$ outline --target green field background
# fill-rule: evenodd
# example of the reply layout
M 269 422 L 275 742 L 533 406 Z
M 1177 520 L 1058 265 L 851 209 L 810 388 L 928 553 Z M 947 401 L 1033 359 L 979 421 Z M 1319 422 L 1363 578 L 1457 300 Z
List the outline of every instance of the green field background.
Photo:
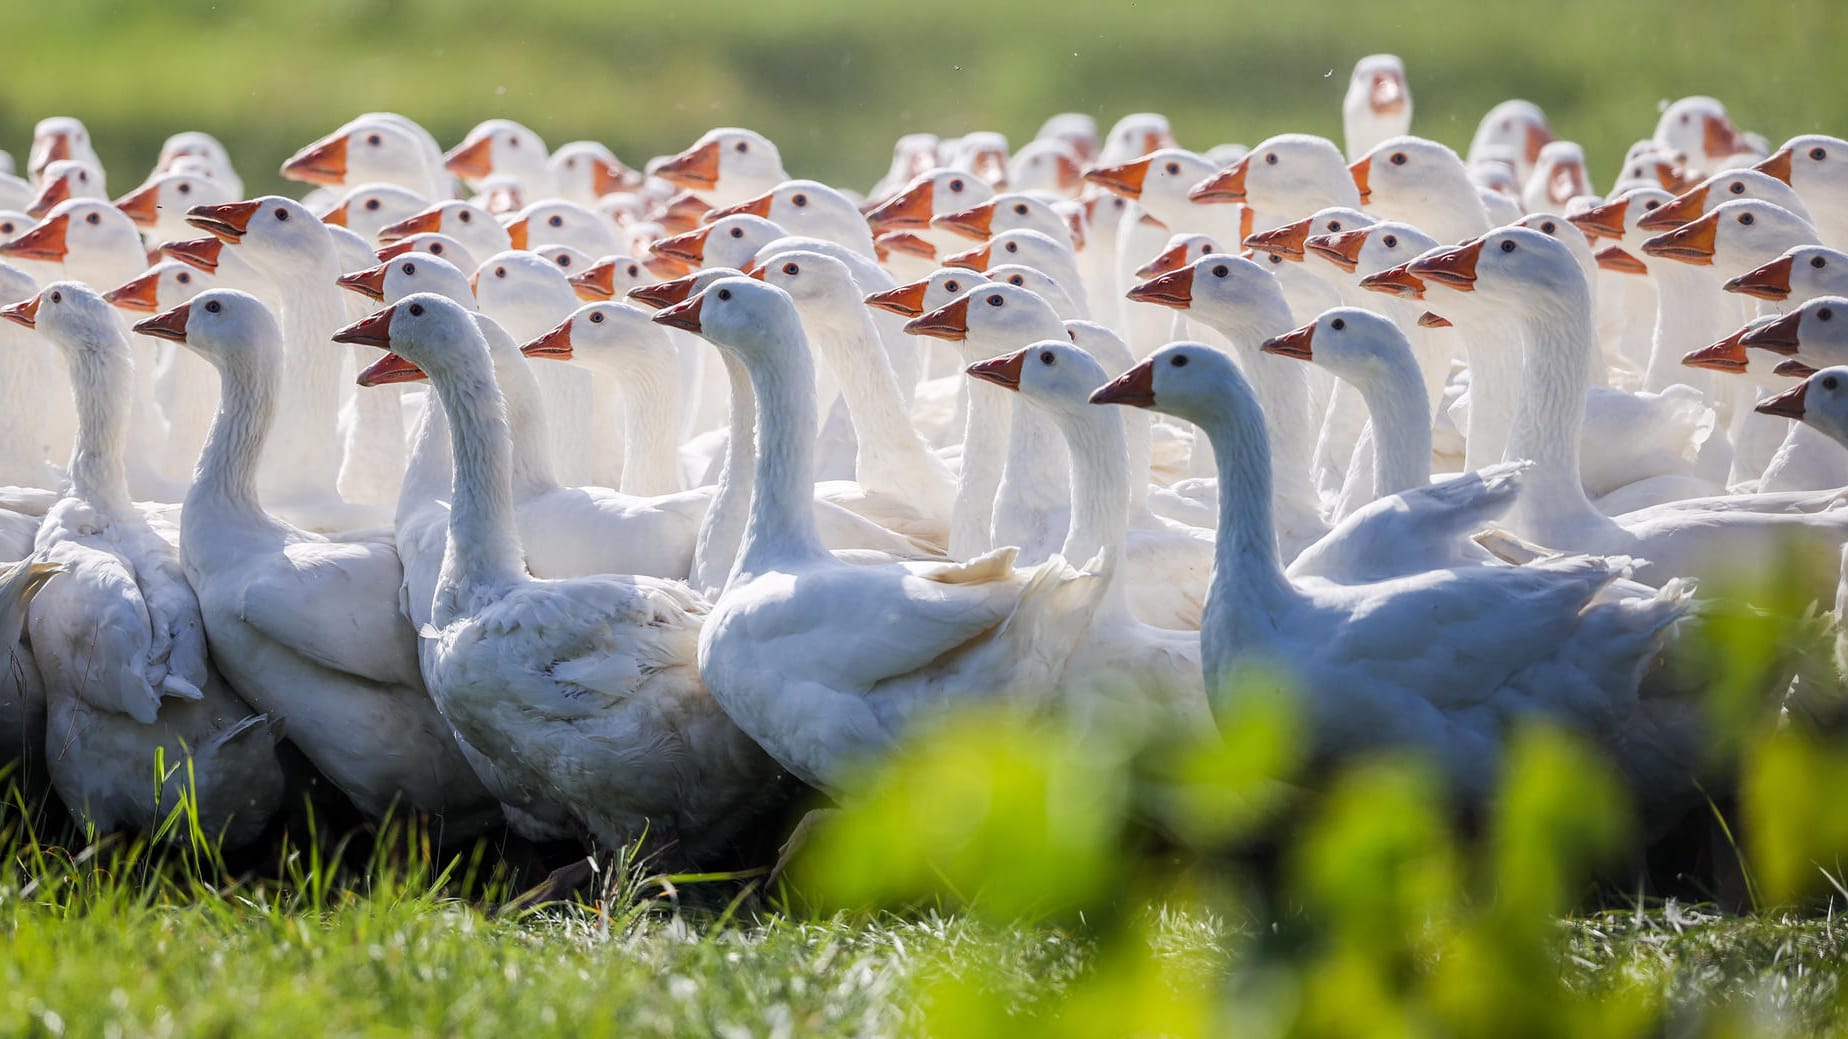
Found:
M 1542 104 L 1558 132 L 1587 146 L 1596 182 L 1605 184 L 1627 144 L 1650 131 L 1660 102 L 1694 92 L 1720 96 L 1742 125 L 1777 141 L 1797 131 L 1848 129 L 1847 3 L 1662 0 L 1271 2 L 1074 3 L 1069 0 L 875 0 L 846 4 L 802 0 L 606 3 L 583 0 L 162 0 L 156 3 L 6 0 L 0 7 L 6 59 L 0 66 L 0 144 L 21 157 L 34 120 L 48 114 L 74 114 L 90 124 L 118 194 L 140 180 L 166 133 L 196 127 L 223 137 L 253 190 L 281 187 L 274 168 L 291 150 L 361 110 L 395 109 L 423 122 L 447 145 L 489 115 L 527 122 L 553 145 L 584 136 L 603 140 L 631 163 L 676 150 L 713 124 L 750 125 L 778 141 L 790 171 L 863 188 L 881 173 L 899 132 L 997 129 L 1022 142 L 1053 111 L 1086 110 L 1104 122 L 1138 109 L 1167 112 L 1185 146 L 1255 141 L 1284 129 L 1339 134 L 1339 100 L 1356 57 L 1389 50 L 1407 59 L 1419 133 L 1461 146 L 1487 106 L 1516 95 Z

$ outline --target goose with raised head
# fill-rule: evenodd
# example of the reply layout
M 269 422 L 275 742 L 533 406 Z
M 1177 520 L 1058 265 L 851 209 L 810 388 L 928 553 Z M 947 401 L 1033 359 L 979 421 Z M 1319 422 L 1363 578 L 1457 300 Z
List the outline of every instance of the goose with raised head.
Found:
M 478 186 L 490 177 L 510 178 L 529 199 L 551 197 L 557 193 L 548 148 L 536 132 L 516 121 L 496 118 L 483 121 L 470 130 L 462 142 L 444 154 L 444 168 L 468 185 Z
M 726 216 L 744 213 L 768 219 L 786 230 L 789 234 L 824 238 L 869 258 L 875 257 L 873 238 L 865 218 L 850 198 L 828 185 L 812 180 L 791 180 L 746 200 L 709 211 L 704 218 L 708 223 Z
M 66 116 L 54 116 L 40 119 L 35 126 L 27 163 L 27 175 L 33 182 L 41 182 L 48 167 L 54 162 L 73 159 L 82 160 L 100 170 L 102 163 L 93 146 L 89 132 L 81 120 Z
M 198 598 L 207 641 L 231 688 L 282 726 L 287 737 L 369 818 L 382 821 L 395 806 L 440 817 L 444 839 L 470 837 L 500 812 L 479 784 L 425 690 L 418 666 L 417 635 L 398 608 L 403 571 L 393 545 L 376 539 L 331 540 L 296 528 L 264 512 L 256 486 L 257 464 L 273 423 L 283 362 L 281 330 L 260 300 L 234 290 L 213 290 L 134 326 L 138 333 L 180 343 L 216 367 L 221 379 L 220 406 L 185 505 L 179 561 Z
M 1508 162 L 1518 183 L 1525 184 L 1543 148 L 1555 139 L 1543 111 L 1536 104 L 1523 100 L 1515 99 L 1498 103 L 1479 121 L 1467 153 L 1467 159 L 1472 164 L 1491 159 Z
M 226 203 L 239 197 L 230 193 L 228 186 L 196 173 L 184 172 L 156 173 L 133 191 L 119 199 L 115 203 L 155 245 L 194 237 L 197 231 L 185 222 L 186 212 L 194 205 Z
M 1345 149 L 1349 160 L 1358 159 L 1383 140 L 1407 133 L 1412 120 L 1413 106 L 1402 59 L 1393 54 L 1376 54 L 1361 58 L 1354 67 L 1342 106 Z
M 158 463 L 165 472 L 189 473 L 204 444 L 218 400 L 217 381 L 209 364 L 188 351 L 166 348 L 152 362 L 156 400 L 166 419 L 166 435 Z M 128 314 L 152 314 L 180 305 L 215 285 L 213 277 L 176 260 L 162 260 L 141 275 L 105 293 L 103 299 Z
M 1059 139 L 1037 138 L 1014 152 L 1009 158 L 1007 180 L 1011 191 L 1036 193 L 1057 197 L 1071 198 L 1077 194 L 1082 185 L 1083 159 L 1070 143 Z
M 1724 105 L 1712 97 L 1691 96 L 1677 100 L 1663 109 L 1652 138 L 1660 144 L 1687 157 L 1689 163 L 1697 169 L 1708 172 L 1750 165 L 1762 156 L 1731 120 Z
M 109 304 L 87 286 L 67 281 L 51 283 L 30 299 L 0 310 L 0 316 L 34 329 L 55 344 L 68 366 L 80 418 L 69 491 L 46 515 L 34 548 L 40 559 L 64 567 L 65 575 L 39 593 L 28 616 L 30 639 L 47 694 L 50 773 L 61 800 L 80 822 L 104 832 L 127 828 L 151 831 L 185 798 L 195 804 L 197 825 L 232 848 L 255 839 L 283 799 L 284 781 L 272 719 L 252 711 L 220 678 L 209 661 L 199 605 L 166 531 L 157 531 L 129 499 L 124 457 L 132 367 L 125 338 Z M 168 769 L 150 789 L 158 760 Z
M 1189 190 L 1189 198 L 1198 203 L 1241 203 L 1253 209 L 1252 230 L 1264 230 L 1304 213 L 1312 213 L 1329 206 L 1362 207 L 1362 196 L 1339 149 L 1326 138 L 1304 134 L 1286 133 L 1267 138 L 1229 166 L 1199 182 Z
M 453 181 L 443 166 L 440 149 L 431 135 L 411 120 L 392 113 L 366 113 L 294 153 L 281 167 L 281 175 L 286 179 L 330 187 L 378 182 L 401 185 L 430 199 L 453 196 Z
M 544 199 L 529 203 L 504 225 L 512 249 L 536 249 L 545 245 L 567 245 L 593 256 L 620 251 L 622 246 L 614 223 L 594 210 L 562 199 Z
M 201 131 L 182 131 L 170 135 L 163 143 L 158 156 L 155 169 L 157 173 L 171 171 L 186 163 L 194 163 L 197 172 L 209 177 L 223 187 L 229 198 L 244 197 L 242 179 L 237 173 L 225 145 L 212 134 Z
M 589 835 L 608 848 L 647 838 L 675 861 L 697 864 L 722 859 L 767 809 L 792 792 L 772 763 L 725 714 L 700 682 L 695 651 L 708 606 L 681 583 L 613 574 L 548 582 L 527 575 L 514 517 L 510 436 L 485 337 L 468 311 L 445 296 L 420 292 L 336 333 L 335 340 L 391 350 L 362 375 L 363 382 L 411 365 L 428 374 L 451 419 L 453 491 L 445 562 L 424 636 L 431 644 L 424 675 L 439 708 L 463 740 L 522 786 L 565 806 Z
M 1840 247 L 1848 246 L 1848 140 L 1816 133 L 1792 137 L 1770 156 L 1757 163 L 1754 168 L 1787 183 L 1800 194 L 1815 217 L 1818 228 L 1825 241 Z
M 1448 146 L 1424 138 L 1404 136 L 1383 141 L 1349 168 L 1363 205 L 1380 219 L 1397 220 L 1420 228 L 1439 242 L 1455 242 L 1481 234 L 1492 226 L 1479 194 L 1460 158 Z
M 1572 199 L 1593 194 L 1582 146 L 1570 141 L 1553 141 L 1543 147 L 1523 188 L 1522 203 L 1527 213 L 1562 212 Z
M 1063 286 L 1079 319 L 1088 319 L 1089 310 L 1075 256 L 1067 242 L 1034 230 L 1019 228 L 998 233 L 982 245 L 945 257 L 943 266 L 982 270 L 1004 263 L 1018 263 L 1038 268 Z
M 689 148 L 671 157 L 649 164 L 648 175 L 660 178 L 697 195 L 713 207 L 730 205 L 763 193 L 790 179 L 783 167 L 779 151 L 769 139 L 751 130 L 732 127 L 721 127 L 707 131 Z
M 1801 245 L 1793 247 L 1775 260 L 1729 280 L 1722 286 L 1726 290 L 1770 302 L 1801 301 L 1824 295 L 1848 295 L 1848 254 L 1827 246 Z
M 642 175 L 622 162 L 608 147 L 596 141 L 580 140 L 565 143 L 554 150 L 548 161 L 554 188 L 558 196 L 588 207 L 608 195 L 633 191 L 642 186 L 644 179 Z
M 376 260 L 382 262 L 410 252 L 422 252 L 437 256 L 463 270 L 473 271 L 479 268 L 481 262 L 472 251 L 455 238 L 437 232 L 425 232 L 398 239 L 376 250 L 373 255 Z

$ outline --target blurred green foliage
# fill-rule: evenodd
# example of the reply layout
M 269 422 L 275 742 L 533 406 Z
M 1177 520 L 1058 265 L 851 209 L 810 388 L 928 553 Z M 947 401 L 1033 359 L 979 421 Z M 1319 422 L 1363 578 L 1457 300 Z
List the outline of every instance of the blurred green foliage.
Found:
M 224 138 L 253 191 L 280 188 L 274 169 L 289 152 L 361 111 L 392 109 L 422 121 L 447 145 L 490 115 L 524 120 L 555 146 L 573 138 L 600 138 L 631 164 L 680 149 L 710 125 L 750 125 L 777 140 L 791 171 L 864 189 L 882 173 L 900 132 L 999 129 L 1019 144 L 1051 113 L 1078 109 L 1107 123 L 1132 110 L 1167 112 L 1183 144 L 1198 148 L 1295 129 L 1339 136 L 1339 104 L 1354 60 L 1384 50 L 1406 58 L 1416 109 L 1414 131 L 1462 148 L 1481 114 L 1501 99 L 1523 96 L 1544 106 L 1559 133 L 1588 147 L 1595 183 L 1605 185 L 1629 143 L 1652 132 L 1658 103 L 1695 92 L 1720 96 L 1741 124 L 1777 142 L 1796 132 L 1848 130 L 1848 75 L 1836 52 L 1848 33 L 1848 5 L 1822 0 L 1762 4 L 1692 0 L 1464 4 L 1451 0 L 1298 4 L 1203 0 L 1088 5 L 1042 0 L 982 5 L 718 0 L 682 6 L 573 0 L 169 0 L 147 4 L 71 0 L 6 5 L 7 68 L 0 76 L 0 145 L 22 153 L 36 118 L 75 114 L 91 126 L 118 193 L 140 180 L 168 132 L 204 128 Z

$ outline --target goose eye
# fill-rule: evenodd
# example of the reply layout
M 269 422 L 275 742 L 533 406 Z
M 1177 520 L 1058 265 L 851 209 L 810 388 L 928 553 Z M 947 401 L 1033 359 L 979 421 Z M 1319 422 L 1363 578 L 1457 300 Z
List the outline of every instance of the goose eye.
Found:
M 504 266 L 496 268 L 494 274 L 496 278 L 504 279 L 506 276 L 506 268 Z
M 1342 229 L 1342 223 L 1338 220 L 1330 220 L 1326 226 L 1326 231 L 1330 233 L 1339 233 Z
M 1023 203 L 1018 203 L 1013 207 L 1013 211 L 1018 215 L 1026 215 L 1028 211 L 1028 207 Z
M 1216 266 L 1211 270 L 1214 276 L 1220 278 L 1224 278 L 1228 276 L 1229 272 L 1229 266 L 1222 264 Z
M 50 295 L 50 302 L 55 304 L 60 303 L 62 299 L 61 292 L 55 291 Z
M 561 216 L 555 214 L 549 218 L 547 222 L 549 227 L 557 228 L 562 227 L 563 221 Z
M 457 215 L 460 222 L 465 223 L 472 222 L 472 214 L 466 210 L 460 210 Z
M 572 263 L 572 258 L 566 254 L 560 254 L 554 259 L 558 266 L 562 268 L 568 268 Z
M 1384 244 L 1387 248 L 1396 248 L 1397 240 L 1395 235 L 1387 234 L 1382 240 Z
M 783 269 L 784 273 L 793 276 L 799 274 L 800 268 L 797 263 L 792 262 L 784 265 Z
M 627 275 L 630 277 L 639 277 L 639 271 L 637 265 L 631 264 L 626 269 Z
M 1745 190 L 1744 184 L 1740 182 L 1733 182 L 1729 187 L 1730 192 L 1736 195 L 1743 194 Z
M 953 179 L 949 184 L 950 189 L 954 192 L 961 193 L 964 189 L 964 182 L 960 179 Z
M 1003 305 L 1004 301 L 1003 297 L 998 294 L 994 294 L 987 297 L 986 301 L 990 306 L 999 307 Z
M 4 223 L 0 223 L 0 233 L 9 234 L 9 235 L 15 230 L 15 223 L 8 221 Z
M 1009 277 L 1009 283 L 1018 286 L 1024 286 L 1024 277 L 1018 274 Z
M 1169 162 L 1164 167 L 1167 174 L 1172 175 L 1178 175 L 1181 170 L 1177 162 Z
M 1550 220 L 1542 224 L 1540 229 L 1545 233 L 1552 236 L 1556 230 L 1556 224 Z
M 731 298 L 731 290 L 727 289 L 721 289 L 717 294 L 719 300 L 724 301 L 729 301 Z
M 79 181 L 87 183 L 87 171 L 81 171 L 80 169 L 78 176 Z
M 381 137 L 377 134 L 372 134 L 367 137 L 367 144 L 371 146 L 377 146 L 381 144 Z
M 1055 363 L 1055 355 L 1051 350 L 1042 351 L 1039 358 L 1042 364 L 1050 366 Z
M 1825 307 L 1818 310 L 1817 316 L 1820 321 L 1828 321 L 1832 320 L 1832 308 Z
M 1267 255 L 1270 262 L 1274 265 L 1282 264 L 1284 258 L 1279 254 L 1272 253 Z
M 730 236 L 736 239 L 743 237 L 743 233 L 741 228 L 735 227 L 730 230 Z
M 792 204 L 797 207 L 804 207 L 809 203 L 805 194 L 797 194 L 791 198 Z
M 1659 207 L 1660 203 L 1659 201 L 1652 200 L 1645 203 L 1645 208 L 1648 210 L 1653 210 Z
M 429 244 L 427 251 L 434 255 L 440 256 L 444 253 L 445 248 L 441 242 Z
M 413 303 L 409 309 L 411 316 L 422 316 L 425 309 L 421 303 Z
M 1737 222 L 1742 225 L 1752 225 L 1755 221 L 1754 216 L 1749 213 L 1739 214 Z
M 1010 242 L 1003 247 L 1010 253 L 1018 253 L 1018 243 Z
M 517 148 L 519 143 L 518 137 L 510 137 L 505 140 L 508 148 Z
M 1810 150 L 1809 156 L 1812 160 L 1819 161 L 1825 159 L 1827 154 L 1825 149 L 1821 147 L 1815 147 Z
M 1512 253 L 1516 248 L 1516 243 L 1511 240 L 1504 240 L 1500 247 L 1502 252 L 1507 253 Z
M 190 274 L 186 272 L 179 272 L 176 276 L 176 280 L 182 284 L 189 284 L 191 280 Z
M 364 204 L 364 208 L 369 211 L 376 211 L 381 205 L 380 201 L 376 199 L 369 199 Z
M 590 315 L 590 321 L 593 323 L 603 323 L 605 319 L 604 313 L 599 312 L 595 312 Z
M 1336 331 L 1343 331 L 1346 326 L 1344 318 L 1336 318 L 1331 321 L 1330 327 Z
M 221 312 L 222 306 L 219 301 L 213 300 L 207 302 L 204 309 L 208 312 L 215 314 Z
M 87 224 L 96 225 L 100 223 L 100 215 L 96 213 L 89 213 L 85 219 Z
M 401 272 L 408 276 L 415 274 L 415 263 L 407 262 L 401 265 Z
M 1839 382 L 1837 377 L 1833 376 L 1829 376 L 1822 379 L 1822 384 L 1825 389 L 1832 390 L 1837 389 Z
M 960 292 L 960 287 L 959 282 L 952 280 L 945 283 L 945 287 L 948 292 L 955 293 Z
M 1170 365 L 1177 368 L 1186 366 L 1188 360 L 1188 356 L 1184 354 L 1178 354 L 1171 359 Z
M 191 188 L 189 184 L 182 183 L 177 186 L 176 190 L 181 194 L 190 194 Z
M 1208 255 L 1214 250 L 1213 243 L 1202 243 L 1200 246 L 1200 251 L 1203 256 Z
M 1389 161 L 1394 165 L 1403 166 L 1407 160 L 1405 154 L 1401 152 L 1394 152 L 1391 156 Z
M 279 221 L 287 221 L 289 218 L 287 210 L 279 207 L 274 210 L 275 219 Z
M 748 142 L 740 141 L 734 145 L 734 151 L 741 154 L 748 152 Z
M 1815 269 L 1823 269 L 1826 265 L 1826 259 L 1821 256 L 1815 256 L 1810 261 L 1810 266 Z
M 577 163 L 575 157 L 567 159 L 565 164 L 568 169 L 576 169 Z
M 1278 162 L 1278 156 L 1274 153 L 1266 153 L 1265 160 L 1266 164 L 1275 166 Z

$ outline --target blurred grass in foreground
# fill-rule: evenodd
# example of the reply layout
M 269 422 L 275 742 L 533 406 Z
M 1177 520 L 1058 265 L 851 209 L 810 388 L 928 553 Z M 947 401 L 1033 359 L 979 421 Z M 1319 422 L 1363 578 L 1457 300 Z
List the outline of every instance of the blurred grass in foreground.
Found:
M 644 5 L 575 0 L 172 0 L 157 4 L 70 0 L 56 5 L 13 3 L 1 19 L 10 46 L 0 86 L 0 143 L 22 159 L 33 121 L 48 114 L 78 115 L 90 124 L 118 194 L 141 179 L 166 133 L 196 127 L 222 136 L 253 191 L 279 188 L 275 167 L 292 150 L 363 110 L 393 109 L 420 120 L 448 145 L 489 115 L 522 119 L 554 145 L 579 137 L 601 138 L 631 163 L 680 149 L 710 125 L 750 125 L 778 141 L 790 171 L 865 189 L 884 169 L 900 132 L 1001 129 L 1018 145 L 1052 112 L 1081 109 L 1107 123 L 1132 110 L 1165 111 L 1188 147 L 1256 140 L 1285 129 L 1340 135 L 1339 102 L 1355 58 L 1384 50 L 1406 58 L 1416 107 L 1414 131 L 1463 148 L 1478 118 L 1495 102 L 1520 95 L 1543 105 L 1559 133 L 1587 145 L 1597 185 L 1604 187 L 1628 143 L 1652 131 L 1658 102 L 1697 92 L 1721 97 L 1740 124 L 1777 142 L 1796 132 L 1848 130 L 1848 73 L 1835 51 L 1848 34 L 1848 5 L 1822 0 L 1753 5 L 1702 0 L 1464 4 L 1452 0 L 1311 4 L 1210 0 L 1088 6 L 1045 0 L 971 6 L 813 0 Z

